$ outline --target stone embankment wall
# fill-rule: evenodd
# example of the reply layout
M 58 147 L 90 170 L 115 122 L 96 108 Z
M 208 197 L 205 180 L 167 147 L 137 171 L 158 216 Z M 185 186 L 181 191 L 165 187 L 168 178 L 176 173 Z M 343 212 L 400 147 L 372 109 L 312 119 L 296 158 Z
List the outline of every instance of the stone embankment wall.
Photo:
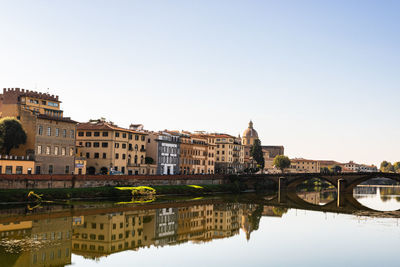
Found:
M 156 185 L 199 185 L 222 184 L 225 182 L 225 177 L 221 175 L 170 175 L 158 176 L 106 175 L 0 175 L 0 189 L 33 189 L 56 188 L 86 188 L 93 187 L 116 186 L 138 186 L 145 185 L 149 186 Z

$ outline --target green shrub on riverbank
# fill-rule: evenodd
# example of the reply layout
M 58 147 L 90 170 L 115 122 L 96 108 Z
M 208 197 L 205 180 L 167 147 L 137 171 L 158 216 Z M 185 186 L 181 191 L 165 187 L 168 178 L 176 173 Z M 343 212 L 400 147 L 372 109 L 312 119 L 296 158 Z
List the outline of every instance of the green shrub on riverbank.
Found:
M 131 198 L 133 193 L 129 190 L 119 190 L 114 187 L 98 187 L 94 188 L 68 188 L 46 189 L 16 189 L 0 190 L 0 203 L 11 202 L 26 202 L 33 201 L 28 199 L 28 194 L 32 191 L 37 194 L 43 195 L 42 199 L 45 201 L 54 200 L 86 199 L 107 198 Z M 241 189 L 237 184 L 233 183 L 232 184 L 214 185 L 202 185 L 201 188 L 197 186 L 178 185 L 156 186 L 152 186 L 156 191 L 156 195 L 192 195 L 196 196 L 205 194 L 222 193 L 236 193 L 241 191 Z

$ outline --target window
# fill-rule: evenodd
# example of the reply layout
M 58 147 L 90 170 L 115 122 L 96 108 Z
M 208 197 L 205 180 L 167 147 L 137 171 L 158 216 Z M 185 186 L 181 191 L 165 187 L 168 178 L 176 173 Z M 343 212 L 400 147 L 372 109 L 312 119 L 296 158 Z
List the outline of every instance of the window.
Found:
M 98 142 L 94 142 L 93 145 L 93 147 L 100 147 L 100 143 Z
M 61 150 L 61 155 L 64 156 L 66 155 L 66 149 L 64 146 Z
M 105 239 L 104 235 L 98 235 L 98 240 L 104 240 Z M 100 247 L 99 246 L 99 248 L 100 248 Z
M 72 156 L 74 155 L 74 150 L 71 146 L 69 155 Z
M 37 153 L 38 155 L 42 154 L 42 146 L 40 145 L 38 145 L 37 149 Z
M 141 141 L 145 141 L 145 136 L 143 136 L 145 135 L 141 136 Z
M 57 146 L 55 147 L 54 148 L 54 154 L 57 155 L 59 154 L 59 147 Z
M 88 151 L 86 154 L 86 158 L 89 159 L 90 157 L 90 153 Z
M 74 130 L 70 130 L 70 138 L 73 138 L 71 139 L 75 138 Z
M 5 173 L 8 174 L 12 174 L 12 166 L 6 166 L 6 170 Z
M 49 165 L 48 173 L 51 174 L 53 174 L 53 165 Z
M 70 166 L 68 165 L 66 165 L 65 168 L 65 174 L 69 174 L 70 170 Z
M 139 140 L 139 135 L 135 135 L 135 140 Z
M 54 102 L 52 102 L 48 101 L 47 105 L 50 106 L 54 107 L 58 107 L 58 103 Z
M 104 137 L 108 137 L 108 132 L 102 132 L 102 136 Z
M 59 135 L 59 128 L 56 128 L 55 131 L 55 136 L 58 137 Z
M 62 134 L 63 138 L 66 138 L 67 137 L 67 133 L 66 129 L 63 129 L 63 133 Z
M 115 143 L 115 148 L 119 148 L 119 143 Z
M 103 160 L 104 159 L 108 158 L 106 157 L 106 153 L 103 153 L 102 156 Z
M 38 133 L 39 135 L 43 135 L 43 126 L 40 125 L 38 128 Z
M 118 133 L 117 131 L 115 134 L 115 137 L 119 137 L 120 135 L 119 131 Z
M 116 153 L 115 155 L 115 159 L 118 159 L 119 157 L 119 153 Z
M 99 153 L 94 153 L 94 158 L 97 159 L 99 158 Z
M 124 142 L 122 145 L 123 150 L 124 149 L 126 149 L 126 144 Z
M 106 142 L 102 142 L 102 146 L 103 148 L 107 148 L 108 147 L 108 143 Z
M 92 133 L 90 132 L 86 132 L 86 136 L 89 137 L 93 136 L 92 135 Z
M 122 159 L 126 160 L 124 159 L 126 159 L 126 154 L 122 154 Z
M 51 149 L 50 145 L 49 147 L 48 145 L 46 148 L 46 154 L 49 155 L 50 155 Z
M 131 140 L 132 140 L 133 135 L 131 134 L 129 134 L 128 139 Z
M 51 136 L 51 127 L 47 127 L 47 136 Z
M 85 147 L 91 147 L 91 142 L 85 142 Z
M 36 166 L 35 174 L 40 174 L 41 172 L 41 167 L 40 166 Z
M 94 136 L 96 137 L 100 136 L 100 132 L 94 132 Z
M 78 132 L 78 136 L 84 136 L 84 132 Z
M 125 138 L 127 137 L 127 134 L 125 133 L 123 133 L 122 137 Z

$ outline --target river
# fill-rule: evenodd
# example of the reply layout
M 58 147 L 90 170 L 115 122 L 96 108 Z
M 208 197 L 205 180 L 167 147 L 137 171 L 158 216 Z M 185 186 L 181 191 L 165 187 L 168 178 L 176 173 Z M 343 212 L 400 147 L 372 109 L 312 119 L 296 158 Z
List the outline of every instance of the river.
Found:
M 355 188 L 352 198 L 341 206 L 337 206 L 336 195 L 331 192 L 305 192 L 297 193 L 298 198 L 289 198 L 281 203 L 276 203 L 274 194 L 264 195 L 247 194 L 198 198 L 162 198 L 146 203 L 135 203 L 111 201 L 93 202 L 80 202 L 65 204 L 44 204 L 36 206 L 4 205 L 0 211 L 0 266 L 142 266 L 364 266 L 398 266 L 398 246 L 400 242 L 399 212 L 400 206 L 400 189 L 396 187 L 360 187 Z

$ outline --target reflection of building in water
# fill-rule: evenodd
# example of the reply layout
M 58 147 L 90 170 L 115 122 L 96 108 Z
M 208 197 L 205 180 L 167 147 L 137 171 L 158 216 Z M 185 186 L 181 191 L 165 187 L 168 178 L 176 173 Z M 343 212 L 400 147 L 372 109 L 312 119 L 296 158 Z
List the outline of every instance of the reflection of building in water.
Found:
M 273 217 L 282 217 L 283 213 L 282 211 L 273 206 L 264 206 L 263 209 L 262 216 Z
M 198 205 L 178 208 L 178 228 L 177 232 L 178 236 L 178 240 L 177 241 L 181 242 L 190 240 L 203 241 L 212 239 L 213 221 L 213 205 Z
M 320 192 L 299 192 L 301 193 L 297 193 L 298 197 L 309 203 L 316 205 L 319 205 L 321 203 Z
M 7 263 L 10 266 L 63 266 L 71 263 L 71 232 L 72 228 L 71 217 L 60 218 L 20 222 L 7 224 L 0 224 L 1 237 L 2 241 L 9 240 L 8 244 L 12 243 L 14 244 L 13 249 L 14 254 L 5 255 L 2 252 L 4 258 L 11 257 L 15 258 L 11 264 Z M 2 259 L 2 264 L 6 263 L 7 259 Z M 17 243 L 15 241 L 17 240 L 21 240 Z
M 358 186 L 360 187 L 355 187 L 353 191 L 354 194 L 369 194 L 376 195 L 377 191 L 377 187 L 369 187 L 365 186 L 362 187 Z
M 154 210 L 148 211 L 134 211 L 84 216 L 84 224 L 74 226 L 73 233 L 73 250 L 75 254 L 79 254 L 88 257 L 94 258 L 124 250 L 131 249 L 150 244 L 152 237 L 154 221 Z
M 176 242 L 176 237 L 178 224 L 177 221 L 178 212 L 177 208 L 164 208 L 160 209 L 156 209 L 155 241 L 155 245 L 161 245 L 161 246 L 172 243 Z
M 230 203 L 226 204 L 218 204 L 214 205 L 214 231 L 213 238 L 223 238 L 232 236 L 238 234 L 240 227 L 240 223 L 239 219 L 241 214 L 240 204 L 234 203 Z
M 254 217 L 253 215 L 256 210 L 257 206 L 258 205 L 252 204 L 243 204 L 245 205 L 241 205 L 241 227 L 242 229 L 246 235 L 246 239 L 249 240 L 250 236 L 256 226 L 258 229 L 258 222 L 254 222 Z

